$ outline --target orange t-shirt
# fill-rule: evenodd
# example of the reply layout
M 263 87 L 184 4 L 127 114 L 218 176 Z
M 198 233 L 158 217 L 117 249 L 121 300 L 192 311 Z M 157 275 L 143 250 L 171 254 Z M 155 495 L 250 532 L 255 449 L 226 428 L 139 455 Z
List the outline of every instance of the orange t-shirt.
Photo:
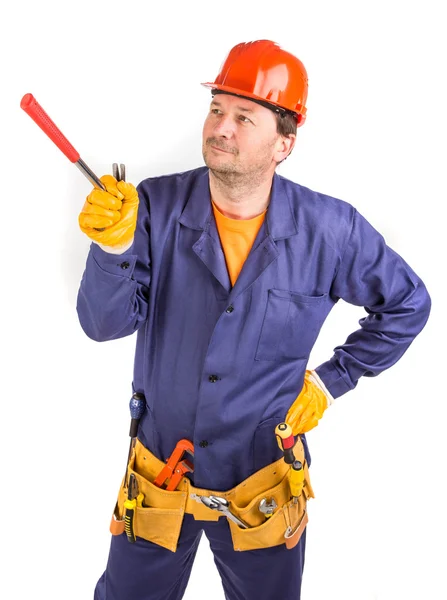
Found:
M 251 219 L 234 219 L 224 216 L 219 210 L 216 205 L 212 201 L 213 210 L 219 235 L 223 249 L 232 286 L 234 285 L 253 244 L 259 230 L 264 220 L 267 209 L 261 214 Z

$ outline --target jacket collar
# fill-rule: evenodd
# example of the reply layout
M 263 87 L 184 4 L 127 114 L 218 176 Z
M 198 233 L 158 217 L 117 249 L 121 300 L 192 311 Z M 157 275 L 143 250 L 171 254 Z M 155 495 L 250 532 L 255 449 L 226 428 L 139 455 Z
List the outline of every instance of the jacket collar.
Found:
M 266 219 L 268 230 L 274 241 L 287 238 L 298 233 L 298 227 L 290 203 L 283 178 L 275 173 L 273 179 L 270 203 L 267 212 Z M 191 191 L 183 212 L 178 220 L 184 226 L 197 230 L 208 230 L 212 211 L 209 186 L 209 171 L 207 167 L 201 167 L 198 171 Z

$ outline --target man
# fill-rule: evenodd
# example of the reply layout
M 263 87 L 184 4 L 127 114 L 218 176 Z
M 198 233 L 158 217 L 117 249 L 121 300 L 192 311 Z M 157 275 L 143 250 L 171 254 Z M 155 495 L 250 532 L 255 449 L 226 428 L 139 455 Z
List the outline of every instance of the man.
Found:
M 215 82 L 204 84 L 212 89 L 211 107 L 203 128 L 203 155 L 206 167 L 178 174 L 146 179 L 136 189 L 130 184 L 103 176 L 107 191 L 92 190 L 79 217 L 81 229 L 93 240 L 78 296 L 78 314 L 85 333 L 99 342 L 137 333 L 133 389 L 144 401 L 137 446 L 128 470 L 139 486 L 140 502 L 136 510 L 128 476 L 120 490 L 118 517 L 130 506 L 125 534 L 113 536 L 107 569 L 96 586 L 96 600 L 176 600 L 182 598 L 202 532 L 208 537 L 228 600 L 299 599 L 305 547 L 305 500 L 312 495 L 307 468 L 310 459 L 304 438 L 333 400 L 355 387 L 361 376 L 374 376 L 397 362 L 426 323 L 431 303 L 424 284 L 402 258 L 386 245 L 383 237 L 349 204 L 306 188 L 277 175 L 274 170 L 293 150 L 297 129 L 306 120 L 307 76 L 303 63 L 268 39 L 236 45 L 229 53 Z M 333 357 L 312 371 L 306 369 L 309 356 L 326 316 L 340 298 L 367 310 L 360 329 L 334 350 Z M 194 448 L 193 468 L 171 492 L 153 478 L 181 439 L 191 441 Z M 276 427 L 284 421 L 291 427 L 295 444 L 292 468 L 285 464 Z M 211 499 L 213 493 L 229 500 L 233 517 L 226 517 Z M 305 475 L 298 492 L 291 482 L 293 468 Z

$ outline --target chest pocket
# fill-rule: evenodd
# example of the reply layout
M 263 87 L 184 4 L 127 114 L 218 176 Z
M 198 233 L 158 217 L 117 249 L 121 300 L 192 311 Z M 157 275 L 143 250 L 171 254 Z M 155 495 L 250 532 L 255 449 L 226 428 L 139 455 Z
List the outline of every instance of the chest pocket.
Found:
M 256 360 L 274 361 L 284 359 L 303 359 L 308 357 L 320 331 L 322 325 L 331 308 L 328 294 L 316 296 L 308 296 L 284 290 L 270 289 L 268 293 L 268 298 L 266 310 L 255 357 Z

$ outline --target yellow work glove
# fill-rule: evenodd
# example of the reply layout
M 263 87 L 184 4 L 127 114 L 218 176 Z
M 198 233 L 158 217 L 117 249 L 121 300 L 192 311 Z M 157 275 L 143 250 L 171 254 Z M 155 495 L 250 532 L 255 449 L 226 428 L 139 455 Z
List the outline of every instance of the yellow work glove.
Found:
M 285 420 L 291 427 L 294 435 L 305 433 L 317 426 L 319 420 L 328 406 L 333 402 L 333 398 L 325 388 L 323 383 L 313 371 L 306 370 L 303 386 L 300 393 L 289 409 Z
M 132 184 L 122 181 L 117 181 L 112 175 L 106 175 L 100 178 L 107 191 L 96 188 L 88 195 L 78 220 L 81 229 L 87 236 L 100 245 L 114 250 L 129 248 L 133 240 L 136 225 L 139 201 L 137 190 Z

